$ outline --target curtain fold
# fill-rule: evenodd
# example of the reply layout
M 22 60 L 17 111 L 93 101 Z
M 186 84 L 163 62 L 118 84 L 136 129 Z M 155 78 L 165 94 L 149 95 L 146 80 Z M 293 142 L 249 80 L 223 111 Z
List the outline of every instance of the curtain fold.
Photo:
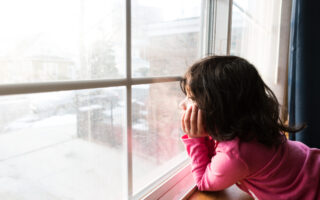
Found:
M 320 132 L 319 128 L 320 124 L 320 1 L 297 0 L 293 0 L 292 7 L 290 42 L 289 54 L 288 87 L 288 93 L 289 125 L 298 125 L 305 122 L 307 124 L 307 128 L 300 132 L 295 134 L 290 133 L 290 139 L 297 140 L 302 142 L 311 147 L 315 147 L 320 148 Z

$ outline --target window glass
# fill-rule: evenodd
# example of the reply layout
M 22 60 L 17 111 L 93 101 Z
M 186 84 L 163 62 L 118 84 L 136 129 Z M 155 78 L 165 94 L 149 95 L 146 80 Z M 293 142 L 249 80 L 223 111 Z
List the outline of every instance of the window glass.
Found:
M 179 121 L 181 112 L 178 108 L 178 104 L 184 97 L 183 93 L 180 91 L 179 84 L 175 83 L 166 83 L 134 86 L 133 89 L 132 103 L 133 113 L 132 120 L 133 118 L 133 139 L 132 143 L 133 149 L 133 189 L 135 193 L 155 179 L 160 177 L 171 169 L 176 166 L 186 158 L 183 145 L 179 138 L 182 134 Z
M 4 114 L 0 116 L 0 199 L 96 199 L 123 199 L 123 172 L 127 171 L 126 166 L 123 162 L 123 137 L 126 124 L 125 120 L 125 87 L 113 87 L 106 89 L 93 89 L 4 96 L 0 96 L 0 109 Z M 11 0 L 0 2 L 0 84 L 13 84 L 34 82 L 125 78 L 125 0 L 70 0 L 66 1 L 32 0 L 27 1 Z M 132 77 L 142 77 L 182 75 L 188 66 L 199 58 L 201 19 L 200 21 L 201 1 L 193 0 L 132 0 Z M 132 86 L 132 113 L 132 143 L 133 191 L 137 192 L 178 165 L 187 158 L 184 147 L 179 139 L 182 134 L 180 127 L 180 114 L 178 104 L 184 97 L 177 82 Z
M 56 199 L 67 200 L 71 199 L 84 200 L 92 199 L 99 200 L 122 198 L 122 171 L 124 166 L 121 159 L 123 151 L 122 141 L 124 121 L 124 87 L 118 87 L 110 89 L 103 89 L 85 90 L 6 96 L 0 97 L 0 109 L 5 115 L 0 115 L 0 199 Z
M 0 24 L 1 28 L 0 37 L 0 83 L 34 82 L 45 81 L 68 80 L 89 79 L 112 78 L 123 77 L 125 73 L 124 60 L 124 1 L 112 0 L 57 0 L 53 1 L 49 0 L 30 0 L 26 1 L 14 0 L 0 1 Z
M 173 1 L 167 0 L 132 0 L 132 67 L 133 71 L 132 73 L 134 77 L 156 76 L 173 75 L 182 75 L 187 67 L 195 61 L 199 56 L 200 34 L 200 22 L 201 2 L 197 0 L 177 0 Z
M 233 0 L 232 19 L 231 53 L 231 54 L 240 56 L 245 58 L 255 65 L 266 83 L 274 90 L 278 97 L 282 97 L 283 91 L 280 91 L 280 87 L 276 85 L 278 61 L 279 30 L 280 32 L 280 21 L 281 1 L 275 0 L 264 0 L 260 1 L 250 0 Z

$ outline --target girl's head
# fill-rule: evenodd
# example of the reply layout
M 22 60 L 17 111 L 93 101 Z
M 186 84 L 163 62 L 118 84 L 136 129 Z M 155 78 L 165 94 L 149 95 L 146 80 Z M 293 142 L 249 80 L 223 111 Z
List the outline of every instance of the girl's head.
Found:
M 283 133 L 285 131 L 299 131 L 283 125 L 279 118 L 279 104 L 274 94 L 264 82 L 255 67 L 250 63 L 244 59 L 234 56 L 209 56 L 197 62 L 190 67 L 181 81 L 180 84 L 182 91 L 192 99 L 202 111 L 204 120 L 204 125 L 206 130 L 210 136 L 219 141 L 230 140 L 238 136 L 241 140 L 248 141 L 255 139 L 268 146 L 278 145 L 285 140 Z

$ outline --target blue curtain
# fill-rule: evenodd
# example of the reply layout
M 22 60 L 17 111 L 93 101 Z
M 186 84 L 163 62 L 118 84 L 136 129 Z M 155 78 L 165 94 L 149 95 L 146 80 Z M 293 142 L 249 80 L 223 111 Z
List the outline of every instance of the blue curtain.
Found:
M 307 128 L 302 131 L 295 134 L 290 134 L 290 139 L 297 140 L 302 142 L 311 147 L 315 147 L 320 148 L 320 65 L 320 1 L 302 0 L 293 0 L 292 5 L 291 32 L 289 56 L 288 92 L 289 124 L 292 125 L 298 125 L 304 122 L 307 124 Z

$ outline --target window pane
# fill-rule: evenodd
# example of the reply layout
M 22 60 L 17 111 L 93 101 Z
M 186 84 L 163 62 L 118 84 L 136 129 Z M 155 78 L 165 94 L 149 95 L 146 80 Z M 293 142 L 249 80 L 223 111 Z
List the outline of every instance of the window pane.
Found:
M 121 157 L 123 152 L 122 140 L 124 120 L 124 87 L 108 89 L 82 90 L 75 91 L 33 94 L 27 95 L 5 96 L 0 97 L 0 109 L 5 115 L 0 115 L 0 199 L 18 199 L 22 200 L 37 199 L 45 199 L 68 200 L 72 199 L 83 200 L 93 199 L 97 200 L 114 199 L 121 199 L 122 189 L 122 175 L 123 165 Z
M 275 0 L 264 0 L 260 1 L 250 0 L 233 0 L 232 19 L 231 54 L 240 56 L 246 58 L 256 66 L 265 81 L 276 93 L 279 98 L 281 91 L 276 91 L 280 88 L 275 83 L 277 70 L 278 54 L 280 23 L 281 1 Z
M 181 112 L 178 108 L 178 104 L 183 97 L 183 94 L 180 90 L 179 85 L 177 82 L 171 83 L 133 86 L 133 91 L 132 99 L 133 117 L 133 189 L 135 193 L 155 179 L 160 177 L 185 159 L 186 159 L 186 154 L 180 138 L 182 134 L 179 121 Z
M 89 79 L 112 78 L 123 77 L 125 69 L 124 64 L 124 6 L 123 1 L 113 0 L 57 0 L 53 1 L 49 0 L 30 0 L 26 1 L 14 0 L 8 0 L 6 1 L 0 1 L 0 22 L 1 26 L 0 39 L 0 83 L 35 82 L 44 81 L 67 80 Z
M 200 23 L 201 1 L 195 0 L 177 0 L 173 1 L 169 0 L 132 0 L 132 60 L 133 76 L 136 77 L 174 75 L 182 75 L 185 71 L 186 67 L 194 62 L 199 56 L 200 34 Z

